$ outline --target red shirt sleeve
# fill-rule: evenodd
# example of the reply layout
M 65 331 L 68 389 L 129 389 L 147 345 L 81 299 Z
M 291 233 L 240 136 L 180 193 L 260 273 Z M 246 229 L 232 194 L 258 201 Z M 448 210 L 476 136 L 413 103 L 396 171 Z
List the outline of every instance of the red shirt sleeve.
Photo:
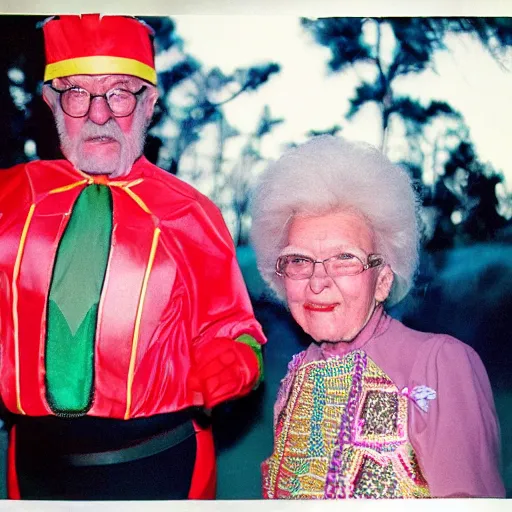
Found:
M 181 250 L 179 271 L 183 277 L 186 287 L 191 315 L 191 343 L 196 347 L 216 337 L 226 337 L 235 339 L 244 334 L 248 334 L 260 343 L 265 343 L 266 339 L 259 324 L 255 318 L 249 297 L 236 257 L 234 245 L 230 234 L 219 210 L 211 201 L 200 196 L 188 212 L 180 212 L 180 216 L 173 219 L 172 229 Z

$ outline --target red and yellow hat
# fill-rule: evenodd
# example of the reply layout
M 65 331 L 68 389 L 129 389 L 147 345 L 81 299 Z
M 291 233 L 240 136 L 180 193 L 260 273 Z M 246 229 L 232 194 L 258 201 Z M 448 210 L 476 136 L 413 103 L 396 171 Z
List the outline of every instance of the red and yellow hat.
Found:
M 56 78 L 80 74 L 92 75 L 119 74 L 133 75 L 156 85 L 156 74 L 152 38 L 153 32 L 151 28 L 142 22 L 132 17 L 120 16 L 102 16 L 98 14 L 86 14 L 82 15 L 64 15 L 52 18 L 43 25 L 43 29 L 45 44 L 46 64 L 44 78 L 45 82 Z

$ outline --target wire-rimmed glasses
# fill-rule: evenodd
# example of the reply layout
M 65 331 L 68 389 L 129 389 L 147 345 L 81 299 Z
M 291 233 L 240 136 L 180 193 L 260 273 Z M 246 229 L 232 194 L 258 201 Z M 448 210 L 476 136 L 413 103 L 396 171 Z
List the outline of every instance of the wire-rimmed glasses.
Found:
M 280 256 L 276 262 L 276 274 L 280 276 L 285 276 L 294 280 L 309 279 L 313 275 L 316 264 L 322 264 L 327 274 L 332 278 L 346 276 L 353 276 L 361 273 L 367 270 L 381 265 L 384 261 L 383 256 L 376 254 L 369 254 L 365 263 L 358 257 L 349 253 L 342 253 L 322 260 L 313 260 L 312 258 L 298 254 L 292 254 Z

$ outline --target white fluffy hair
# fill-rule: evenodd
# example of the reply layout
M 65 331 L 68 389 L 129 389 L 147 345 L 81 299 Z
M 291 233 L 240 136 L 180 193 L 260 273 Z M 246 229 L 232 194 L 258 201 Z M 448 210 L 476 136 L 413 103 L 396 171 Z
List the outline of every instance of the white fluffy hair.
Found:
M 394 274 L 394 282 L 387 302 L 390 306 L 400 301 L 411 288 L 418 262 L 419 233 L 418 214 L 419 203 L 409 176 L 405 170 L 393 164 L 378 150 L 369 144 L 349 141 L 328 135 L 316 136 L 303 144 L 284 153 L 281 158 L 269 166 L 259 179 L 252 198 L 252 222 L 251 241 L 256 253 L 258 268 L 264 279 L 283 301 L 285 295 L 283 280 L 275 274 L 276 259 L 288 242 L 288 232 L 294 216 L 315 216 L 346 209 L 355 210 L 366 218 L 375 235 L 376 252 L 382 255 Z

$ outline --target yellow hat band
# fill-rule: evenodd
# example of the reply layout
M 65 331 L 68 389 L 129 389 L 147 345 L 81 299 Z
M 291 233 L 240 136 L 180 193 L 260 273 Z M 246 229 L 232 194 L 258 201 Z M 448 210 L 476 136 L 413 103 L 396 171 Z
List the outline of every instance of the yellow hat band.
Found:
M 133 59 L 109 56 L 90 56 L 70 59 L 61 61 L 46 65 L 44 76 L 44 82 L 57 78 L 75 75 L 97 75 L 120 74 L 136 76 L 153 84 L 156 85 L 157 81 L 157 77 L 155 69 L 143 63 Z

